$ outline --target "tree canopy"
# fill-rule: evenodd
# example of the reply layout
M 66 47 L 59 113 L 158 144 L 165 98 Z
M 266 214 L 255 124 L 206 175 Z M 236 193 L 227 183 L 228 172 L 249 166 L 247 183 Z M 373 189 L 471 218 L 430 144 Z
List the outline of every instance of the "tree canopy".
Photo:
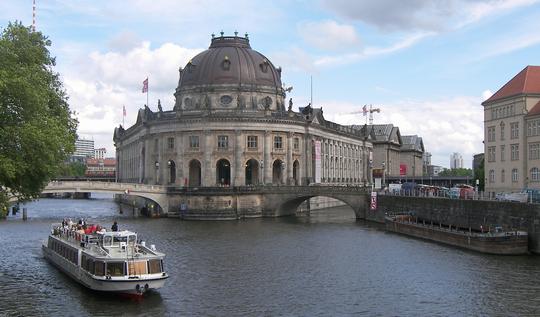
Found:
M 50 178 L 54 176 L 60 165 L 74 150 L 77 122 L 69 108 L 67 97 L 58 73 L 54 72 L 55 61 L 48 49 L 52 42 L 40 32 L 33 32 L 30 27 L 25 27 L 19 22 L 9 23 L 0 36 L 0 211 L 6 206 L 9 196 L 15 196 L 24 201 L 37 197 Z
M 439 172 L 438 176 L 468 176 L 472 177 L 473 173 L 472 169 L 462 168 L 450 169 L 446 169 L 446 168 L 442 170 L 444 171 Z

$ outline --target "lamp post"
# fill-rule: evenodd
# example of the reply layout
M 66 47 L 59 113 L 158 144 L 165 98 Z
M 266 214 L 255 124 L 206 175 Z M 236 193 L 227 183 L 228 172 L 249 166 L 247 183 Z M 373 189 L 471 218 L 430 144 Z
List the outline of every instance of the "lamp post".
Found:
M 383 173 L 382 174 L 382 186 L 383 188 L 387 187 L 385 185 L 385 171 L 386 173 L 385 165 L 385 161 L 383 161 L 382 164 Z
M 155 163 L 156 173 L 155 172 L 156 178 L 156 184 L 159 184 L 159 166 L 160 166 L 159 162 L 156 161 Z
M 261 185 L 264 185 L 264 164 L 263 160 L 260 160 L 260 166 L 261 176 L 260 174 Z

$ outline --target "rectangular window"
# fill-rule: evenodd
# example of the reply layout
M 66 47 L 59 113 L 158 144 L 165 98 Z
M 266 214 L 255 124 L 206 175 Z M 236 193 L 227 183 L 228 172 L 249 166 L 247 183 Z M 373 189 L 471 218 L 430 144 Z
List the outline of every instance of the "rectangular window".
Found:
M 193 135 L 189 137 L 189 142 L 191 150 L 192 149 L 198 149 L 199 147 L 199 136 L 193 136 Z
M 529 144 L 529 160 L 536 160 L 540 159 L 540 143 L 531 143 L 533 144 Z
M 488 162 L 495 162 L 495 148 L 493 145 L 492 147 L 488 147 Z
M 147 268 L 146 261 L 137 261 L 133 262 L 128 262 L 128 265 L 129 275 L 134 275 L 147 274 Z
M 503 140 L 505 139 L 505 124 L 503 123 L 501 123 L 500 128 L 500 139 Z
M 161 260 L 149 260 L 148 263 L 148 273 L 150 274 L 161 273 L 162 271 L 162 264 Z
M 488 127 L 487 134 L 488 142 L 494 142 L 495 140 L 495 128 L 493 125 L 492 127 Z
M 228 136 L 224 135 L 219 135 L 218 138 L 218 148 L 220 149 L 224 149 L 228 148 Z
M 283 147 L 282 141 L 282 137 L 280 136 L 275 136 L 274 139 L 274 149 L 282 149 Z
M 258 137 L 256 136 L 247 136 L 247 147 L 250 149 L 257 149 L 258 145 Z
M 95 275 L 98 276 L 104 276 L 105 270 L 104 272 L 105 263 L 101 261 L 95 261 Z
M 124 262 L 107 262 L 107 275 L 114 276 L 124 276 L 125 274 L 124 270 L 125 266 Z
M 511 160 L 519 160 L 519 144 L 512 144 L 511 147 Z
M 167 141 L 168 149 L 172 149 L 170 150 L 174 149 L 174 145 L 175 141 L 174 143 L 175 139 L 171 137 L 167 139 Z
M 501 145 L 500 148 L 501 156 L 500 160 L 503 161 L 505 161 L 505 145 Z
M 295 150 L 299 150 L 299 138 L 295 137 L 293 140 L 293 149 Z M 326 143 L 326 151 L 328 151 L 328 146 Z
M 514 122 L 510 124 L 511 132 L 511 139 L 515 139 L 519 138 L 519 124 L 518 122 Z

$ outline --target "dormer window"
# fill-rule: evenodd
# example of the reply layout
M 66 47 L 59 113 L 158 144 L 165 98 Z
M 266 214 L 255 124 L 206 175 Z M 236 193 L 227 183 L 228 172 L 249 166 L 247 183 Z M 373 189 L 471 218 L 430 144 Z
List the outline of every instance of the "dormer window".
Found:
M 230 67 L 231 63 L 227 55 L 226 57 L 225 55 L 224 59 L 221 64 L 222 69 L 226 71 L 230 70 Z
M 268 60 L 264 59 L 262 63 L 259 64 L 260 68 L 263 73 L 267 73 L 268 71 L 269 64 Z

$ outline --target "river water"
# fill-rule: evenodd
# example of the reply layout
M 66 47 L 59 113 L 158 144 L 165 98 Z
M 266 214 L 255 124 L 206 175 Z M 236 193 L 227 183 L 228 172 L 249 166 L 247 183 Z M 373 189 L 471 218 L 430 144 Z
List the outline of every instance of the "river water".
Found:
M 540 256 L 496 256 L 486 255 L 388 233 L 378 225 L 355 221 L 352 209 L 342 208 L 320 211 L 310 216 L 233 221 L 200 222 L 175 219 L 134 218 L 129 211 L 120 214 L 118 207 L 109 196 L 95 196 L 89 200 L 44 199 L 27 204 L 29 221 L 22 221 L 20 213 L 0 222 L 0 316 L 280 316 L 540 316 Z M 51 222 L 60 222 L 63 217 L 79 218 L 109 226 L 117 219 L 121 229 L 131 230 L 166 254 L 165 269 L 171 275 L 164 288 L 148 294 L 140 301 L 89 291 L 63 274 L 43 259 L 40 245 L 49 232 Z

